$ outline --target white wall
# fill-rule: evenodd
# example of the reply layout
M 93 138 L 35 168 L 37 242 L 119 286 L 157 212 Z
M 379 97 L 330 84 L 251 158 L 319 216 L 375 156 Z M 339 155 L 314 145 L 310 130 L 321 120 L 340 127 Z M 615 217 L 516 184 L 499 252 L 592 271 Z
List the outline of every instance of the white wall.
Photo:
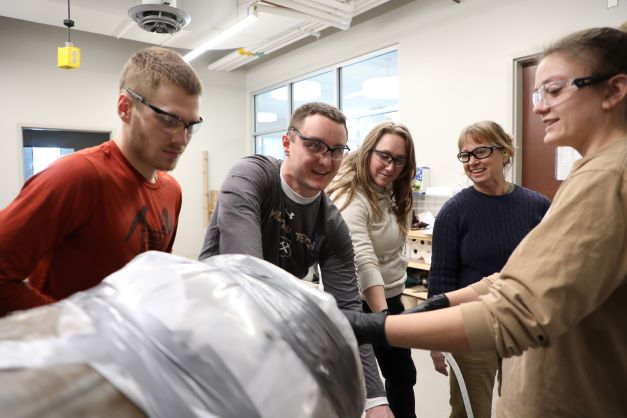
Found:
M 460 179 L 461 169 L 455 158 L 457 136 L 462 127 L 481 119 L 494 119 L 511 132 L 513 124 L 513 59 L 540 51 L 544 43 L 577 29 L 605 25 L 616 26 L 627 19 L 627 1 L 623 0 L 617 8 L 605 9 L 606 0 L 462 0 L 461 4 L 443 0 L 418 0 L 377 18 L 328 37 L 249 69 L 246 73 L 210 73 L 203 65 L 197 68 L 205 87 L 200 113 L 207 121 L 195 137 L 173 173 L 182 185 L 184 198 L 175 252 L 190 257 L 196 257 L 202 241 L 203 214 L 201 152 L 209 150 L 210 189 L 218 189 L 228 169 L 239 158 L 252 151 L 250 136 L 250 92 L 394 44 L 399 44 L 401 120 L 409 126 L 416 140 L 418 164 L 432 166 L 432 185 L 453 185 Z M 119 125 L 115 111 L 119 71 L 127 58 L 144 44 L 73 31 L 73 42 L 82 49 L 81 69 L 68 71 L 56 69 L 56 48 L 65 44 L 66 28 L 40 25 L 0 17 L 0 191 L 0 208 L 6 206 L 17 194 L 22 183 L 20 125 L 111 130 L 115 137 Z
M 72 40 L 81 50 L 81 68 L 67 71 L 56 68 L 57 46 L 63 46 L 67 36 L 66 28 L 41 25 L 0 17 L 0 179 L 0 208 L 4 208 L 17 194 L 22 185 L 21 126 L 33 126 L 112 131 L 113 137 L 117 135 L 119 127 L 116 106 L 120 70 L 132 53 L 146 46 L 145 44 L 76 31 L 72 31 Z M 200 113 L 207 120 L 191 142 L 173 174 L 179 181 L 183 190 L 183 205 L 174 251 L 178 254 L 195 258 L 199 252 L 203 236 L 202 150 L 209 150 L 209 188 L 218 188 L 228 168 L 246 152 L 246 94 L 244 88 L 244 77 L 242 73 L 211 73 L 203 66 L 196 68 L 205 84 Z
M 340 32 L 253 68 L 247 72 L 247 87 L 249 92 L 394 44 L 399 45 L 400 99 L 400 120 L 411 129 L 417 149 L 418 165 L 431 166 L 431 185 L 455 185 L 464 174 L 455 157 L 457 137 L 463 127 L 478 120 L 491 119 L 503 125 L 511 133 L 513 129 L 513 60 L 541 51 L 543 45 L 572 31 L 595 26 L 617 26 L 627 19 L 627 1 L 620 1 L 618 7 L 606 9 L 606 0 L 462 0 L 460 4 L 442 0 L 418 0 L 379 17 L 353 27 L 347 32 Z

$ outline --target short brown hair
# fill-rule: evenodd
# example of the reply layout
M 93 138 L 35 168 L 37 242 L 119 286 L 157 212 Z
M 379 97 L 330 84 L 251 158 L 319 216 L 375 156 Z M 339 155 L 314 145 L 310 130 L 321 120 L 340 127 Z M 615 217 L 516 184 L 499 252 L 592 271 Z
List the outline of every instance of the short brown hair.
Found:
M 622 31 L 614 28 L 603 27 L 589 29 L 576 32 L 563 38 L 546 48 L 542 55 L 542 58 L 555 53 L 564 53 L 575 59 L 580 61 L 589 66 L 594 75 L 604 75 L 627 74 L 627 32 Z
M 507 166 L 511 164 L 515 150 L 513 143 L 513 139 L 498 123 L 491 121 L 480 121 L 462 129 L 458 141 L 458 148 L 460 152 L 465 144 L 470 138 L 479 143 L 482 140 L 490 143 L 494 146 L 501 147 L 508 152 L 509 157 L 505 165 Z
M 180 87 L 190 95 L 200 96 L 202 92 L 202 84 L 195 70 L 175 51 L 165 48 L 153 46 L 140 50 L 132 55 L 122 69 L 119 86 L 120 91 L 127 87 L 143 95 L 147 94 L 151 90 L 157 89 L 163 83 L 170 83 Z
M 346 120 L 345 116 L 337 107 L 321 102 L 312 102 L 299 106 L 292 114 L 288 129 L 291 128 L 301 129 L 304 119 L 313 115 L 321 115 L 339 124 L 343 125 L 347 133 Z

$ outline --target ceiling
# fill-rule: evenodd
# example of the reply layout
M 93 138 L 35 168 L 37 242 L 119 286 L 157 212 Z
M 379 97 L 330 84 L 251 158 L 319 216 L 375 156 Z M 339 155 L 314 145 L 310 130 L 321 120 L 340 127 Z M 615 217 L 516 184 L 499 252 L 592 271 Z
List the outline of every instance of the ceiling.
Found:
M 230 71 L 250 64 L 258 59 L 306 38 L 314 40 L 325 30 L 347 30 L 355 21 L 352 17 L 360 16 L 360 20 L 369 19 L 389 9 L 390 4 L 395 3 L 397 7 L 408 0 L 182 0 L 70 0 L 70 18 L 76 23 L 72 30 L 84 31 L 114 37 L 185 50 L 192 50 L 242 20 L 249 14 L 256 14 L 257 19 L 239 32 L 216 44 L 201 58 L 208 59 L 209 69 L 217 71 Z M 42 24 L 63 27 L 63 20 L 68 18 L 68 0 L 1 0 L 0 5 L 0 15 Z M 164 2 L 184 11 L 191 17 L 189 24 L 174 34 L 152 33 L 142 29 L 129 17 L 129 9 L 138 6 L 160 5 Z

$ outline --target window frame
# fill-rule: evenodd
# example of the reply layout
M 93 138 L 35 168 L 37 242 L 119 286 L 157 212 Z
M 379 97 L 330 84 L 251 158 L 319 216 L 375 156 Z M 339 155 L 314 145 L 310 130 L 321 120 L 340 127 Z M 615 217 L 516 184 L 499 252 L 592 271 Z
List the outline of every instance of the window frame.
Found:
M 287 132 L 288 126 L 281 130 L 272 129 L 256 131 L 257 121 L 256 96 L 283 87 L 287 86 L 288 110 L 290 117 L 294 110 L 294 103 L 293 96 L 294 84 L 320 75 L 329 72 L 333 72 L 334 79 L 335 101 L 333 105 L 343 111 L 341 76 L 341 71 L 345 67 L 372 59 L 395 51 L 398 57 L 400 50 L 398 43 L 368 53 L 357 56 L 333 65 L 328 66 L 258 89 L 251 91 L 250 96 L 252 123 L 250 140 L 252 145 L 253 154 L 257 154 L 258 137 L 281 132 L 281 136 Z M 400 101 L 399 99 L 395 109 L 391 108 L 384 111 L 370 111 L 356 117 L 361 118 L 381 114 L 395 112 L 400 113 Z

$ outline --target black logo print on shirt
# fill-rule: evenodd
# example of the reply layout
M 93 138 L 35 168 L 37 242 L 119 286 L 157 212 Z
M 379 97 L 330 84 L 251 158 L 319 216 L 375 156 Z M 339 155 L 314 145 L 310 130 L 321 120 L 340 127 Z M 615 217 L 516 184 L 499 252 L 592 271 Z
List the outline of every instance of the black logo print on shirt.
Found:
M 164 251 L 167 249 L 167 241 L 173 230 L 173 221 L 167 209 L 163 207 L 161 214 L 161 225 L 155 228 L 151 228 L 146 217 L 148 209 L 147 206 L 144 206 L 138 210 L 129 229 L 129 231 L 125 239 L 126 244 L 131 238 L 137 229 L 140 234 L 140 251 L 143 252 L 151 250 Z
M 282 216 L 281 212 L 279 210 L 273 209 L 270 214 L 271 218 L 278 222 L 282 231 L 288 233 L 292 232 L 290 227 Z

